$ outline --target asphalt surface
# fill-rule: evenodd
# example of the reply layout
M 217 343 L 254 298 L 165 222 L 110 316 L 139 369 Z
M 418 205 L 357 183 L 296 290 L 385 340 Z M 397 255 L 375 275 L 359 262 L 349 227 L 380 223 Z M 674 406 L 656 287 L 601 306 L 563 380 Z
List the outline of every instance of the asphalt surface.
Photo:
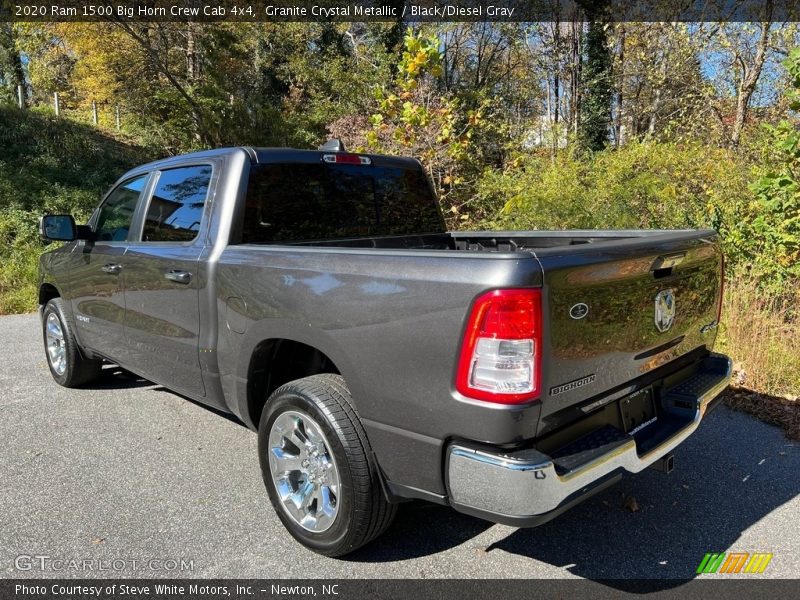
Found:
M 110 368 L 92 389 L 66 390 L 53 382 L 46 367 L 37 315 L 0 317 L 0 577 L 147 577 L 450 578 L 691 578 L 706 551 L 771 552 L 775 556 L 762 577 L 797 578 L 800 568 L 800 445 L 786 440 L 779 429 L 720 407 L 676 453 L 676 469 L 669 476 L 650 470 L 628 478 L 542 527 L 524 530 L 492 524 L 423 502 L 403 505 L 395 523 L 382 538 L 345 559 L 326 559 L 304 549 L 287 534 L 272 510 L 263 487 L 256 452 L 256 436 L 241 425 L 152 384 Z M 93 570 L 76 569 L 71 561 L 88 561 Z

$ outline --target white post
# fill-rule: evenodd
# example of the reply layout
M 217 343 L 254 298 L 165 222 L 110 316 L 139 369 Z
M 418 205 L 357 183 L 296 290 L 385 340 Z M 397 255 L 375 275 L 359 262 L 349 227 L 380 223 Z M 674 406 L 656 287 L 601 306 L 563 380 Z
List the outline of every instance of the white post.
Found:
M 54 92 L 54 106 L 56 118 L 60 116 L 60 106 L 58 92 Z
M 119 106 L 116 106 L 115 109 L 116 131 L 120 131 L 121 124 L 120 119 L 120 111 Z
M 23 86 L 18 84 L 17 89 L 17 93 L 18 105 L 20 109 L 24 109 L 25 106 L 24 101 L 24 97 Z
M 98 119 L 97 106 L 96 101 L 92 100 L 92 118 L 94 126 L 98 125 Z

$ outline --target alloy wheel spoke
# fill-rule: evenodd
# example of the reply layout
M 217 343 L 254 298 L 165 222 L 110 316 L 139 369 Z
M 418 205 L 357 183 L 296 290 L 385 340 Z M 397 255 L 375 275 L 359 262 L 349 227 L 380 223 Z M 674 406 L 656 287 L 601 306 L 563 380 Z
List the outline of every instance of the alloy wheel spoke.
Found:
M 310 444 L 307 434 L 305 430 L 304 423 L 301 418 L 297 418 L 291 431 L 289 434 L 288 439 L 299 449 L 308 448 Z
M 299 486 L 298 490 L 289 498 L 290 502 L 299 510 L 305 514 L 309 511 L 309 507 L 314 497 L 315 487 L 313 483 L 307 481 L 303 484 Z
M 331 518 L 335 515 L 336 507 L 336 499 L 329 485 L 323 485 L 319 491 L 319 501 L 317 507 L 317 512 L 325 515 L 329 518 Z
M 284 473 L 301 470 L 303 467 L 302 462 L 304 459 L 302 452 L 299 454 L 292 454 L 282 447 L 276 447 L 271 449 L 272 455 L 274 459 L 276 470 L 279 472 Z

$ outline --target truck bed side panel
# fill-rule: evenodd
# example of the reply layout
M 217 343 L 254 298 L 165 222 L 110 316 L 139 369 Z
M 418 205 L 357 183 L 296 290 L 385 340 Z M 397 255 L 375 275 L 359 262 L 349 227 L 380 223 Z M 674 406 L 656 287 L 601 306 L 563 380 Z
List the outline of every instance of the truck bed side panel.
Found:
M 534 434 L 538 420 L 538 407 L 495 410 L 458 401 L 453 396 L 453 376 L 464 325 L 471 301 L 487 288 L 542 285 L 539 264 L 529 253 L 482 255 L 453 252 L 351 250 L 243 245 L 233 245 L 222 252 L 217 273 L 220 320 L 219 359 L 225 393 L 232 411 L 247 421 L 246 379 L 252 350 L 265 339 L 286 338 L 309 344 L 328 354 L 346 380 L 382 468 L 390 480 L 437 493 L 443 492 L 441 478 L 442 442 L 452 435 L 500 443 L 519 441 Z

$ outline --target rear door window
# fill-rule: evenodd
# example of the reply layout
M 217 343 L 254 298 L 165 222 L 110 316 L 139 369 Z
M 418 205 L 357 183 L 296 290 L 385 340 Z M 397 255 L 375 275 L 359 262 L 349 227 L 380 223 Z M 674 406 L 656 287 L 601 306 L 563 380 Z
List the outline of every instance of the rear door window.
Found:
M 159 172 L 158 179 L 145 216 L 142 237 L 143 242 L 188 242 L 194 240 L 198 235 L 210 183 L 212 171 L 211 165 L 197 165 L 163 170 Z

